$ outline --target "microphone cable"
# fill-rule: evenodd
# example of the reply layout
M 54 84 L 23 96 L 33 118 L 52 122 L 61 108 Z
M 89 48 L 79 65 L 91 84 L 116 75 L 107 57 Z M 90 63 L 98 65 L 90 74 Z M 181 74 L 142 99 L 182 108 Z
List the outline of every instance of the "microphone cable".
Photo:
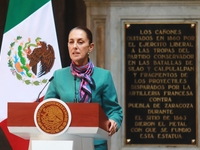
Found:
M 75 90 L 75 94 L 74 103 L 77 103 L 76 92 L 76 80 L 77 76 L 75 74 L 74 78 Z

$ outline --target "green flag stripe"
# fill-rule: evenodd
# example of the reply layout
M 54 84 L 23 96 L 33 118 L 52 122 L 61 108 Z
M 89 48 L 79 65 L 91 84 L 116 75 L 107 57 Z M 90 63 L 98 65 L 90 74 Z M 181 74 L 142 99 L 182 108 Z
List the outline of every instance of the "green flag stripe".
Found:
M 9 3 L 7 15 L 5 27 L 4 32 L 5 33 L 12 28 L 21 22 L 37 10 L 45 4 L 51 0 L 10 0 Z

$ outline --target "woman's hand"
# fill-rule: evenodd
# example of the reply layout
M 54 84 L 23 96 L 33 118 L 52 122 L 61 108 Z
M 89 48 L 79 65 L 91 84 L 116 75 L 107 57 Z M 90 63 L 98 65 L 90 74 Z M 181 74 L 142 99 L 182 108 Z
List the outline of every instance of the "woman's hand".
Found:
M 109 130 L 109 136 L 112 136 L 117 130 L 117 124 L 113 119 L 109 119 L 109 127 L 110 125 Z

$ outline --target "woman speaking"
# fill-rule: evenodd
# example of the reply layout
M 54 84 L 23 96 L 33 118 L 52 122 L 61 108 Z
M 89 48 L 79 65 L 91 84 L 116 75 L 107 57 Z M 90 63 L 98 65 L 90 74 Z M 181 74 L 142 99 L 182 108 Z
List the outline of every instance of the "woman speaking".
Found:
M 108 118 L 110 123 L 109 130 L 109 136 L 111 136 L 120 128 L 121 124 L 123 118 L 122 109 L 118 102 L 117 94 L 115 88 L 114 83 L 110 71 L 100 68 L 96 67 L 89 58 L 89 53 L 92 52 L 94 45 L 92 42 L 92 34 L 90 30 L 85 27 L 74 27 L 70 32 L 68 38 L 68 48 L 70 57 L 72 61 L 69 67 L 63 68 L 55 71 L 53 76 L 55 76 L 53 80 L 50 84 L 47 91 L 44 99 L 53 98 L 57 98 L 63 101 L 68 103 L 72 103 L 76 101 L 78 103 L 99 103 L 103 109 Z M 94 140 L 94 144 L 95 150 L 107 150 L 107 141 L 103 140 Z

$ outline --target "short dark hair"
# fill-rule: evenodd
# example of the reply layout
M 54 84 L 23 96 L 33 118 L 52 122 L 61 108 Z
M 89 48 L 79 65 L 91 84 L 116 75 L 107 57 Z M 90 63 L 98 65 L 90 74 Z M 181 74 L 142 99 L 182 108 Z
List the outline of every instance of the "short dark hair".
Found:
M 92 40 L 92 32 L 86 27 L 82 26 L 78 26 L 74 28 L 70 31 L 71 33 L 72 30 L 79 29 L 85 31 L 86 34 L 88 39 L 89 39 L 89 43 L 90 45 L 93 41 Z

